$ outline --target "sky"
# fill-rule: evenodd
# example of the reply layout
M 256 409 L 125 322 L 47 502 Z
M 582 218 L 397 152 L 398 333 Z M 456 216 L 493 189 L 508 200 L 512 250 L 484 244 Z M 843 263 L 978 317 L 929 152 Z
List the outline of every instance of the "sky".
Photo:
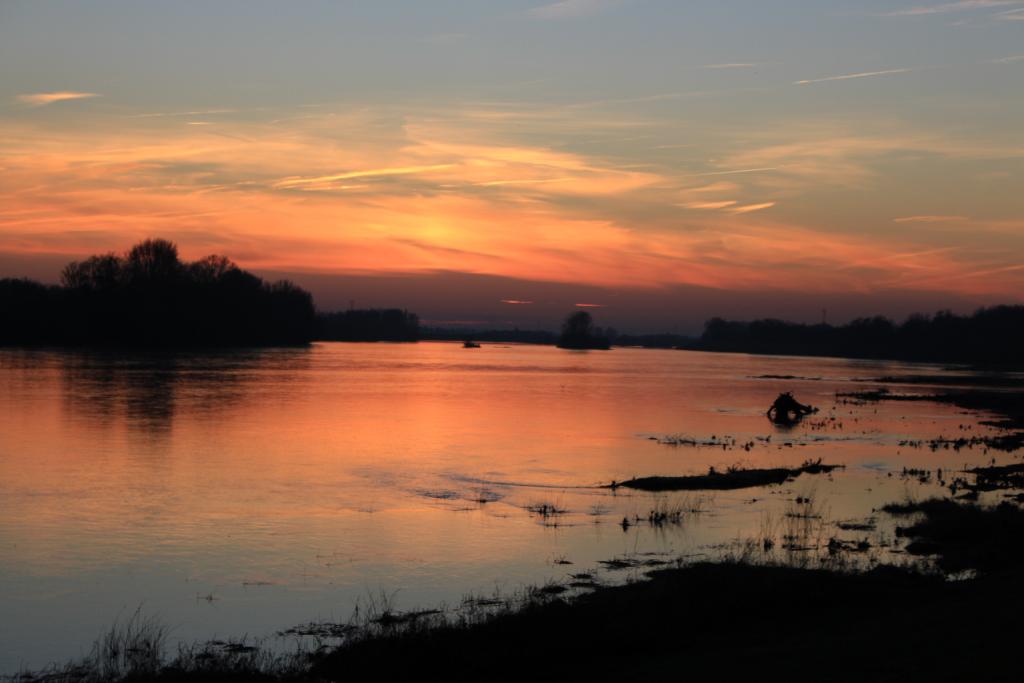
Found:
M 62 263 L 98 252 L 122 251 L 146 236 L 172 239 L 187 260 L 217 252 L 262 275 L 290 278 L 313 290 L 319 307 L 396 306 L 414 309 L 431 325 L 550 327 L 579 306 L 622 331 L 695 333 L 711 315 L 841 321 L 875 313 L 891 315 L 1023 301 L 1024 293 L 1024 0 L 557 0 L 78 1 L 0 0 L 0 274 L 56 281 Z

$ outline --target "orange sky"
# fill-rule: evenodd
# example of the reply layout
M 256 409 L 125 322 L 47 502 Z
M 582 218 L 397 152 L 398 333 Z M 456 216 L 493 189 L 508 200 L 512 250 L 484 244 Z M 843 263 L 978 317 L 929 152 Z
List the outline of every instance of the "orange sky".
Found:
M 781 34 L 761 47 L 765 60 L 717 60 L 722 54 L 678 55 L 693 64 L 672 77 L 643 55 L 622 57 L 644 79 L 693 81 L 636 85 L 609 66 L 607 82 L 582 88 L 553 66 L 549 81 L 510 80 L 505 68 L 486 86 L 459 73 L 430 89 L 418 82 L 385 92 L 380 85 L 397 77 L 383 67 L 377 83 L 301 75 L 261 74 L 277 95 L 253 95 L 231 86 L 211 95 L 201 74 L 192 82 L 168 80 L 168 64 L 153 64 L 155 86 L 142 65 L 112 85 L 58 56 L 0 94 L 0 251 L 25 274 L 41 275 L 43 260 L 125 248 L 140 237 L 161 236 L 178 241 L 186 258 L 222 252 L 251 269 L 299 274 L 382 275 L 457 272 L 522 280 L 650 291 L 685 285 L 742 293 L 770 290 L 880 296 L 896 291 L 974 302 L 1019 301 L 1024 283 L 1024 145 L 1011 113 L 1022 113 L 1024 59 L 933 54 L 936 65 L 870 69 L 839 47 L 827 59 L 844 62 L 823 73 L 788 54 Z M 633 19 L 679 21 L 681 10 L 656 3 L 580 3 L 512 3 L 526 14 L 500 15 L 544 52 L 561 39 L 590 50 L 585 32 Z M 509 47 L 429 34 L 417 50 L 445 49 L 464 59 L 483 58 Z M 4 49 L 27 58 L 36 48 L 15 32 L 39 30 L 46 23 L 24 8 L 0 32 L 20 41 Z M 893 12 L 862 16 L 861 23 L 903 21 L 916 15 Z M 120 45 L 121 57 L 147 59 L 138 46 Z M 103 45 L 85 41 L 81 53 L 97 60 Z M 280 94 L 284 85 L 306 88 L 301 96 Z M 823 16 L 807 30 L 827 28 L 833 18 Z M 319 18 L 309 9 L 295 12 L 307 23 Z M 236 81 L 256 68 L 232 67 Z M 555 23 L 562 35 L 541 33 Z

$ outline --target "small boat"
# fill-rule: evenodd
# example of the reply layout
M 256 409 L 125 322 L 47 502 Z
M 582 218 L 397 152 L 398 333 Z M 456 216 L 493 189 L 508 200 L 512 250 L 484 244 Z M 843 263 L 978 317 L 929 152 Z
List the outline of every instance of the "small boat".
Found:
M 463 348 L 480 348 L 480 344 L 475 342 L 471 340 L 466 340 L 463 345 Z

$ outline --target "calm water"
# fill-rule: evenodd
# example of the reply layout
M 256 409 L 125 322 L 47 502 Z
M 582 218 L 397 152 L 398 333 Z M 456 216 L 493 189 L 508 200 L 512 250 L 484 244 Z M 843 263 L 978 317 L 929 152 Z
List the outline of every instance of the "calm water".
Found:
M 489 345 L 470 351 L 456 344 L 422 343 L 414 345 L 319 344 L 307 349 L 205 354 L 101 354 L 0 350 L 0 673 L 85 654 L 99 632 L 139 607 L 173 627 L 175 637 L 188 641 L 216 636 L 264 636 L 309 620 L 347 618 L 356 599 L 384 589 L 404 608 L 457 600 L 463 595 L 563 577 L 615 556 L 659 552 L 671 557 L 714 552 L 715 545 L 757 535 L 765 519 L 798 495 L 813 495 L 831 519 L 864 518 L 875 507 L 924 485 L 890 474 L 907 466 L 948 468 L 991 457 L 980 452 L 901 448 L 900 440 L 985 433 L 975 420 L 952 407 L 924 403 L 836 404 L 834 392 L 871 387 L 856 379 L 939 371 L 906 364 L 619 349 L 611 352 L 569 352 L 547 347 Z M 636 475 L 703 473 L 710 467 L 792 465 L 817 456 L 848 467 L 833 476 L 804 477 L 781 487 L 720 493 L 703 501 L 708 513 L 671 528 L 619 527 L 619 519 L 680 498 L 589 488 Z M 763 413 L 777 392 L 786 389 L 825 410 L 790 433 L 771 427 Z M 704 440 L 731 436 L 753 448 L 669 447 L 649 438 L 679 433 Z M 547 521 L 526 508 L 546 502 L 568 511 Z M 762 375 L 797 376 L 805 379 L 765 379 Z

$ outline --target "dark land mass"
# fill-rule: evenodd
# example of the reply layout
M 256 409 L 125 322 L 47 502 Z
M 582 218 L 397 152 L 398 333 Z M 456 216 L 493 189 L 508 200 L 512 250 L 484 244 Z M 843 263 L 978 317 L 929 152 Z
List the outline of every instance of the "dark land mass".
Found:
M 376 680 L 478 681 L 571 680 L 642 681 L 665 679 L 862 681 L 953 680 L 1020 680 L 1018 649 L 1023 598 L 1014 575 L 989 576 L 967 582 L 951 582 L 890 568 L 862 574 L 718 563 L 655 571 L 646 582 L 599 590 L 569 603 L 559 600 L 538 604 L 478 627 L 429 629 L 400 637 L 366 640 L 331 654 L 313 668 L 314 675 L 333 681 L 372 673 Z
M 129 348 L 199 348 L 304 345 L 314 340 L 411 342 L 419 339 L 419 320 L 415 314 L 399 309 L 350 310 L 332 313 L 316 313 L 311 294 L 288 281 L 269 283 L 239 267 L 226 257 L 213 255 L 191 262 L 180 261 L 175 244 L 157 239 L 141 242 L 122 255 L 109 253 L 70 263 L 62 270 L 60 286 L 49 286 L 23 279 L 0 279 L 0 345 Z
M 568 315 L 559 334 L 535 330 L 479 331 L 431 329 L 422 334 L 416 314 L 401 309 L 357 310 L 316 314 L 311 294 L 287 280 L 268 283 L 221 256 L 209 256 L 191 263 L 180 261 L 175 244 L 158 238 L 141 242 L 122 255 L 109 253 L 70 263 L 61 272 L 61 285 L 51 286 L 24 279 L 0 279 L 0 345 L 154 347 L 208 347 L 304 344 L 314 340 L 357 341 L 416 341 L 420 338 L 552 344 L 572 350 L 608 349 L 615 345 L 712 351 L 967 363 L 982 366 L 1018 367 L 1024 364 L 1024 306 L 997 306 L 980 309 L 968 317 L 940 311 L 934 315 L 915 314 L 899 324 L 880 316 L 858 319 L 844 325 L 809 325 L 770 319 L 743 322 L 712 318 L 699 339 L 674 334 L 620 335 L 614 329 L 597 327 L 587 310 Z
M 401 309 L 369 309 L 365 310 L 352 310 L 317 314 L 315 340 L 320 341 L 372 342 L 377 341 L 400 342 L 414 342 L 420 340 L 420 330 L 419 319 L 417 315 Z
M 0 345 L 32 345 L 122 347 L 202 347 L 296 345 L 310 342 L 315 329 L 315 314 L 311 294 L 287 281 L 267 283 L 221 256 L 210 256 L 191 263 L 180 261 L 175 244 L 162 240 L 145 240 L 122 255 L 104 254 L 69 264 L 63 269 L 60 286 L 49 286 L 28 280 L 0 279 Z
M 547 345 L 555 345 L 558 336 L 553 332 L 542 330 L 521 330 L 517 328 L 509 330 L 483 330 L 461 329 L 431 328 L 423 328 L 421 338 L 425 340 L 444 341 L 457 341 L 461 342 L 470 339 L 477 342 L 498 343 L 513 343 Z
M 524 330 L 516 328 L 503 330 L 471 329 L 455 329 L 428 327 L 422 329 L 421 340 L 462 341 L 469 339 L 479 342 L 500 343 L 515 343 L 545 345 L 556 345 L 560 335 L 546 330 Z M 696 348 L 697 338 L 674 334 L 620 334 L 610 340 L 614 346 L 659 349 L 675 349 Z
M 656 476 L 636 478 L 621 482 L 614 482 L 604 488 L 616 489 L 620 487 L 653 492 L 664 491 L 731 490 L 784 483 L 802 474 L 815 474 L 828 473 L 842 467 L 841 465 L 826 465 L 819 462 L 809 462 L 797 468 L 741 469 L 730 469 L 719 473 L 713 467 L 706 475 L 676 476 Z
M 932 316 L 916 314 L 900 324 L 881 316 L 858 319 L 844 325 L 802 324 L 770 319 L 742 322 L 714 318 L 708 321 L 697 346 L 700 350 L 749 353 L 882 359 L 962 363 L 995 366 L 1021 366 L 1024 362 L 1020 351 L 1024 346 L 1024 306 L 995 306 L 980 309 L 968 317 L 941 311 Z

